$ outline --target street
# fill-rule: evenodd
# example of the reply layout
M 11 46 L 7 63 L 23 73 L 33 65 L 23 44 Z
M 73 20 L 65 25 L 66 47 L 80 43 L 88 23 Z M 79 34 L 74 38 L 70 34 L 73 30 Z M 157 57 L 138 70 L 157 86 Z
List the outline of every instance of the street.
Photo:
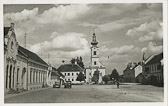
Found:
M 163 100 L 164 95 L 163 88 L 161 87 L 156 87 L 149 85 L 120 85 L 120 89 L 118 89 L 117 90 L 116 85 L 74 85 L 73 84 L 72 89 L 58 88 L 51 88 L 43 89 L 35 91 L 32 91 L 28 93 L 22 94 L 16 96 L 5 98 L 5 103 L 86 103 L 109 102 L 162 102 Z

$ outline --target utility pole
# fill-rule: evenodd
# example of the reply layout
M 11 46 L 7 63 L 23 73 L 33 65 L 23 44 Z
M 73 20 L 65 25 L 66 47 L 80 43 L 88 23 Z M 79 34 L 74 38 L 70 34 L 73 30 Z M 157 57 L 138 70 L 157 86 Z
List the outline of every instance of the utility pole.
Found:
M 48 65 L 49 63 L 49 52 L 48 54 Z
M 26 34 L 26 32 L 24 37 L 25 39 L 25 50 L 26 48 L 26 36 L 27 38 Z

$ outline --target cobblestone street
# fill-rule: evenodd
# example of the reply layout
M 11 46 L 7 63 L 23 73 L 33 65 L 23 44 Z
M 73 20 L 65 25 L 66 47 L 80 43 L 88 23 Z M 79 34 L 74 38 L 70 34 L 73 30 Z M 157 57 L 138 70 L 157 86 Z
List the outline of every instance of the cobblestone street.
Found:
M 109 102 L 135 102 L 139 101 L 144 102 L 162 102 L 163 100 L 163 88 L 161 87 L 156 87 L 148 85 L 121 85 L 119 90 L 116 87 L 116 85 L 75 85 L 71 88 L 73 89 L 57 88 L 50 88 L 33 91 L 31 91 L 27 93 L 25 93 L 10 97 L 6 97 L 5 99 L 5 103 L 86 103 Z

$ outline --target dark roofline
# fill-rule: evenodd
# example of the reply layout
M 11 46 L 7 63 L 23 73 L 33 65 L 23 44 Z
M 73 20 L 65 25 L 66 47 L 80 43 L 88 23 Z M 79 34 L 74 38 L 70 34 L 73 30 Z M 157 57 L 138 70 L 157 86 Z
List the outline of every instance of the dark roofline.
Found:
M 155 55 L 154 56 L 151 60 L 150 60 L 144 65 L 149 65 L 153 64 L 158 63 L 162 60 L 160 59 L 163 59 L 163 51 L 162 53 Z
M 77 64 L 63 64 L 65 65 L 61 65 L 57 70 L 60 72 L 76 72 L 78 70 L 65 71 L 67 70 L 61 70 L 61 69 L 67 66 L 75 66 L 79 67 L 79 70 L 80 72 L 85 70 L 83 69 Z M 66 69 L 67 68 L 65 68 L 65 69 Z
M 43 64 L 43 65 L 47 65 L 48 67 L 48 64 L 36 54 L 32 52 L 27 49 L 26 49 L 19 45 L 18 50 L 19 50 L 23 53 L 28 56 L 28 58 L 32 60 L 33 61 Z

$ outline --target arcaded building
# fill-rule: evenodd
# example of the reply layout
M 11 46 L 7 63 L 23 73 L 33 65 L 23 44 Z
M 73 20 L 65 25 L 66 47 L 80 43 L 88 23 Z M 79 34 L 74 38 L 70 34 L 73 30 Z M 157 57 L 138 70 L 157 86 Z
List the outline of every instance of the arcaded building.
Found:
M 47 84 L 47 78 L 48 68 L 48 64 L 43 60 L 36 54 L 20 46 L 17 41 L 16 36 L 14 29 L 14 22 L 13 24 L 12 22 L 10 27 L 4 27 L 4 86 L 5 92 L 8 92 L 10 90 L 25 90 L 36 89 L 41 87 Z

